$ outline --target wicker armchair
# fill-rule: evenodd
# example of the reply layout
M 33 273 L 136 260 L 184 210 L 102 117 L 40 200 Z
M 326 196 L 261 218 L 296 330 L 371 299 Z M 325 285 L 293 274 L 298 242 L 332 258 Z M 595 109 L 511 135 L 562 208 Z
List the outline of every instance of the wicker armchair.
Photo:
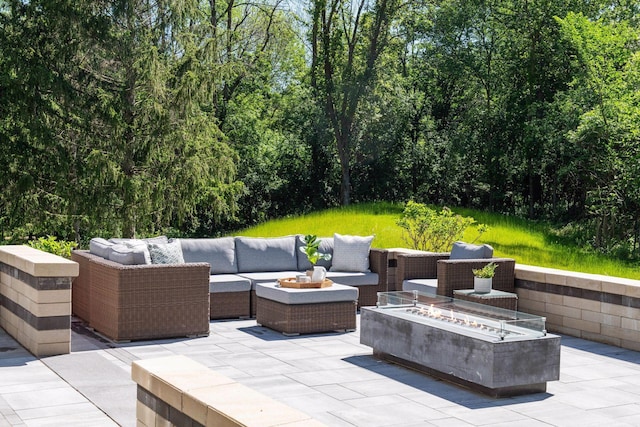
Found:
M 74 251 L 71 259 L 79 263 L 80 273 L 72 286 L 72 310 L 75 315 L 88 322 L 90 327 L 114 341 L 125 341 L 186 336 L 200 336 L 209 334 L 209 272 L 210 268 L 208 263 L 197 263 L 166 265 L 123 265 L 91 254 L 87 251 Z
M 423 253 L 413 254 L 398 254 L 396 278 L 400 289 L 404 280 L 417 279 L 437 279 L 437 295 L 452 297 L 455 289 L 473 289 L 473 277 L 472 269 L 480 268 L 490 262 L 495 262 L 498 266 L 492 284 L 493 289 L 509 292 L 514 292 L 514 283 L 515 260 L 508 258 L 464 259 L 451 260 L 448 253 Z

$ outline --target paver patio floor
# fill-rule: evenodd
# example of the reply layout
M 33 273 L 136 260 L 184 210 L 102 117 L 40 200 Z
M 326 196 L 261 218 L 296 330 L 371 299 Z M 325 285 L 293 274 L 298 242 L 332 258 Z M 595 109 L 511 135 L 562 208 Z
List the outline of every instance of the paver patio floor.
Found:
M 187 356 L 220 373 L 302 411 L 330 426 L 581 426 L 640 426 L 640 353 L 562 335 L 560 381 L 549 382 L 546 393 L 502 399 L 489 398 L 457 386 L 374 358 L 370 348 L 359 344 L 359 332 L 319 334 L 289 337 L 256 325 L 255 320 L 211 321 L 211 336 L 202 338 L 166 340 L 113 344 L 94 335 L 78 322 L 74 322 L 71 354 L 37 359 L 20 347 L 0 329 L 0 426 L 135 426 L 136 385 L 130 380 L 130 365 L 133 360 L 180 354 Z

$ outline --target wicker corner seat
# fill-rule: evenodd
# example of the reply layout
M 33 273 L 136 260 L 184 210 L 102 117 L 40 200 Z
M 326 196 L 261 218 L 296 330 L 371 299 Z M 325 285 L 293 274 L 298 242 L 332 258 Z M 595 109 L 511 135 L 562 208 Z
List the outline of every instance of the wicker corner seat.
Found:
M 203 336 L 209 334 L 209 263 L 196 263 L 165 265 L 125 265 L 91 254 L 87 251 L 74 251 L 71 258 L 79 264 L 80 273 L 72 285 L 72 308 L 74 313 L 89 324 L 95 331 L 114 341 L 123 341 L 188 336 Z
M 398 254 L 397 260 L 396 285 L 405 290 L 408 284 L 411 289 L 411 282 L 415 282 L 419 288 L 422 280 L 426 284 L 425 289 L 431 286 L 435 286 L 435 294 L 443 296 L 453 297 L 453 290 L 468 289 L 473 288 L 474 278 L 472 270 L 481 268 L 489 262 L 493 262 L 498 265 L 492 283 L 492 289 L 507 292 L 515 292 L 515 260 L 510 258 L 499 258 L 493 257 L 493 248 L 487 245 L 482 245 L 489 249 L 483 255 L 476 258 L 455 258 L 454 250 L 461 247 L 464 249 L 475 246 L 461 243 L 459 247 L 455 245 L 451 252 L 429 253 L 430 252 Z

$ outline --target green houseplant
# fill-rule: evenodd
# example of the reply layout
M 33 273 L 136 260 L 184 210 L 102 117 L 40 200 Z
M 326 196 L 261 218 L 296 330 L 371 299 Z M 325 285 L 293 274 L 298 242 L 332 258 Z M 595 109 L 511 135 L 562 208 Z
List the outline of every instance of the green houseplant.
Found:
M 312 270 L 307 271 L 307 275 L 310 277 L 312 282 L 324 282 L 326 275 L 326 270 L 324 267 L 315 265 L 320 260 L 331 260 L 331 254 L 319 252 L 319 249 L 321 241 L 314 235 L 306 235 L 302 241 L 306 244 L 299 249 L 304 253 L 305 253 L 309 261 L 312 265 Z
M 312 266 L 315 266 L 319 260 L 327 260 L 327 261 L 331 259 L 331 254 L 319 252 L 319 248 L 321 241 L 314 235 L 309 234 L 304 237 L 303 241 L 305 244 L 305 246 L 300 247 L 300 251 L 304 253 L 307 257 Z
M 474 292 L 479 293 L 487 293 L 491 292 L 492 286 L 492 280 L 495 274 L 495 271 L 498 266 L 495 262 L 490 262 L 483 267 L 478 269 L 471 269 L 474 276 Z

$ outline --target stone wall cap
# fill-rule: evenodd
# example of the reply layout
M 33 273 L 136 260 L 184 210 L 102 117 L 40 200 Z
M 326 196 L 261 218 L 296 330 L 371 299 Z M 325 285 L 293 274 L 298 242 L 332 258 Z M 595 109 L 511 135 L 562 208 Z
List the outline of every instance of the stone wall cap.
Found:
M 5 245 L 0 247 L 0 262 L 14 267 L 35 277 L 77 277 L 79 273 L 79 265 L 75 262 L 59 256 L 24 245 Z

